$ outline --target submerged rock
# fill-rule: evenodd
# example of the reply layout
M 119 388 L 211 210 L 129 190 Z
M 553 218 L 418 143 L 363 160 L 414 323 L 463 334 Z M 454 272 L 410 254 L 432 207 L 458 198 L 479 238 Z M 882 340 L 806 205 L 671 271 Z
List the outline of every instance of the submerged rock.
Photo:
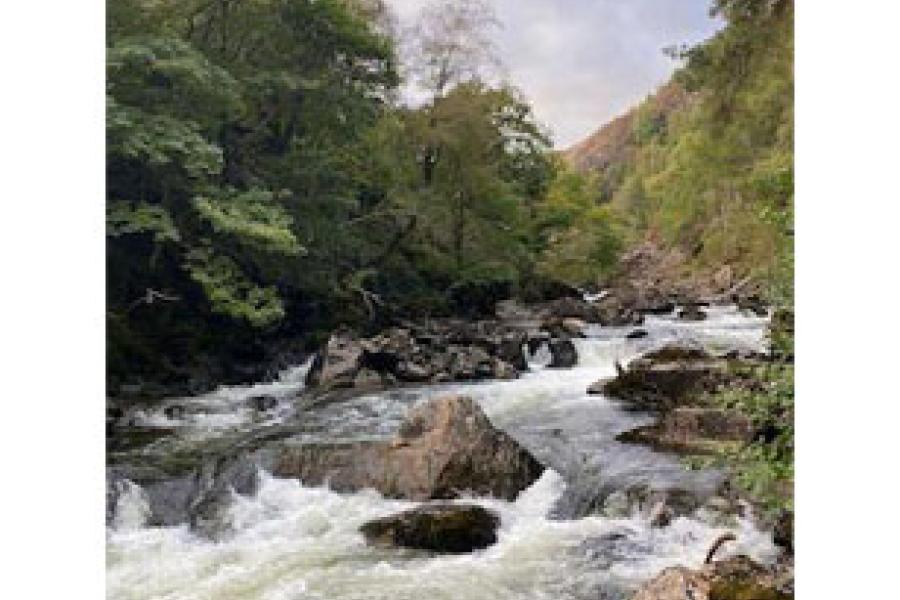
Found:
M 446 553 L 465 553 L 485 548 L 497 542 L 496 531 L 500 523 L 500 517 L 495 513 L 478 505 L 448 504 L 430 504 L 405 511 L 398 514 L 368 522 L 360 528 L 369 543 L 376 545 L 404 547 Z
M 679 319 L 685 321 L 702 321 L 707 319 L 707 314 L 698 306 L 692 305 L 686 307 L 679 311 L 678 316 Z
M 548 345 L 552 359 L 548 367 L 553 368 L 570 368 L 576 366 L 578 362 L 578 355 L 574 343 L 568 339 L 552 339 Z
M 387 497 L 419 500 L 456 498 L 467 492 L 512 500 L 540 476 L 544 468 L 531 454 L 505 433 L 494 428 L 478 405 L 470 397 L 450 396 L 433 400 L 412 410 L 401 427 L 399 434 L 391 441 L 296 445 L 283 447 L 273 471 L 276 476 L 297 478 L 310 485 L 327 484 L 338 492 L 351 492 L 373 487 Z
M 277 398 L 271 395 L 261 395 L 257 396 L 254 396 L 247 399 L 247 404 L 254 410 L 260 412 L 265 412 L 273 410 L 277 406 L 278 402 Z

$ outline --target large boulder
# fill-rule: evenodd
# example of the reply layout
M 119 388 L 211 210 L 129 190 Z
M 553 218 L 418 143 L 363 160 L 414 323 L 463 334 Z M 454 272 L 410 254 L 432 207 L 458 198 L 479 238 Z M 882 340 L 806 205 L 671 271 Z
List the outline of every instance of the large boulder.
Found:
M 496 531 L 501 521 L 497 514 L 480 506 L 467 504 L 448 504 L 443 503 L 427 505 L 408 510 L 401 513 L 367 522 L 360 528 L 370 545 L 393 546 L 427 550 L 444 553 L 466 553 L 485 548 L 497 542 Z
M 285 446 L 277 458 L 273 474 L 282 477 L 295 477 L 312 486 L 326 483 L 338 492 L 351 492 L 372 487 L 387 497 L 415 500 L 450 499 L 468 493 L 512 500 L 540 476 L 544 468 L 531 454 L 506 434 L 494 428 L 478 405 L 470 398 L 463 396 L 450 396 L 436 399 L 412 409 L 394 440 L 330 444 L 313 444 Z
M 688 598 L 695 600 L 787 600 L 793 597 L 792 576 L 779 573 L 776 569 L 765 567 L 744 556 L 736 556 L 731 558 L 705 565 L 699 569 L 691 569 L 679 566 L 666 569 L 655 578 L 645 584 L 632 596 L 631 600 L 684 600 Z

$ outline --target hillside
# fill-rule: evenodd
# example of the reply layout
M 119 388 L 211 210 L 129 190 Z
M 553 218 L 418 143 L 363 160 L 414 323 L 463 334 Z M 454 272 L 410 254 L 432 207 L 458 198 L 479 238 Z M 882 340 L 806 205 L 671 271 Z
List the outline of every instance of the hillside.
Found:
M 764 294 L 788 301 L 792 266 L 793 163 L 793 2 L 786 0 L 762 2 L 719 1 L 715 8 L 728 25 L 708 42 L 673 53 L 684 63 L 669 82 L 635 108 L 600 128 L 596 133 L 561 154 L 570 169 L 595 180 L 594 198 L 623 225 L 626 249 L 652 244 L 662 250 L 661 256 L 684 255 L 684 271 L 690 274 L 727 272 L 729 282 L 750 278 Z
M 691 98 L 676 81 L 670 81 L 645 100 L 639 107 L 635 107 L 600 127 L 596 132 L 562 152 L 562 157 L 569 166 L 580 172 L 598 171 L 604 172 L 615 166 L 633 160 L 635 151 L 640 139 L 637 125 L 640 118 L 647 113 L 651 114 L 653 119 L 664 121 L 674 112 L 684 108 Z

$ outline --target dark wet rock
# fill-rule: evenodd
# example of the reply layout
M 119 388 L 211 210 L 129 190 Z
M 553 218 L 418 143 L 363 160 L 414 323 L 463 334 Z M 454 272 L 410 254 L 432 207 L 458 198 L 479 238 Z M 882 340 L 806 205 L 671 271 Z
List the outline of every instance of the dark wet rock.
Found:
M 665 414 L 657 424 L 637 428 L 619 435 L 616 439 L 624 442 L 646 444 L 656 449 L 688 454 L 704 454 L 715 453 L 723 448 L 723 443 L 732 442 L 746 442 L 751 440 L 754 434 L 754 425 L 748 417 L 736 411 L 713 408 L 678 407 Z
M 697 305 L 683 307 L 678 313 L 678 318 L 683 321 L 690 321 L 695 322 L 702 321 L 707 319 L 707 314 Z
M 645 338 L 649 336 L 649 334 L 646 330 L 642 329 L 636 329 L 626 334 L 626 339 L 632 340 Z
M 779 515 L 775 523 L 773 531 L 773 540 L 776 545 L 784 549 L 788 555 L 793 555 L 794 551 L 794 516 L 793 511 L 783 510 Z
M 497 342 L 495 351 L 495 355 L 500 359 L 509 364 L 519 372 L 523 372 L 528 370 L 528 365 L 524 350 L 529 337 L 524 333 L 520 332 L 503 335 Z
M 649 301 L 643 305 L 638 307 L 638 311 L 643 314 L 660 315 L 667 315 L 671 314 L 675 311 L 676 305 L 672 300 L 664 299 L 653 301 Z
M 496 531 L 501 521 L 497 514 L 480 506 L 464 504 L 428 504 L 398 514 L 368 522 L 360 528 L 369 543 L 376 545 L 401 547 L 427 550 L 443 553 L 465 553 L 485 548 L 497 542 Z
M 278 404 L 278 399 L 271 395 L 260 395 L 248 398 L 247 403 L 254 410 L 260 412 L 267 412 L 276 408 Z
M 494 428 L 476 403 L 470 397 L 450 396 L 433 400 L 411 410 L 395 439 L 385 442 L 378 441 L 332 444 L 313 444 L 286 446 L 280 452 L 274 468 L 275 476 L 297 478 L 310 485 L 328 484 L 332 489 L 341 492 L 352 492 L 372 487 L 388 497 L 419 500 L 455 498 L 467 492 L 512 500 L 539 477 L 544 468 L 532 455 L 506 434 Z
M 783 573 L 774 568 L 766 567 L 745 556 L 739 555 L 728 559 L 711 563 L 697 570 L 679 566 L 666 569 L 656 577 L 642 586 L 631 598 L 631 600 L 684 600 L 688 597 L 694 600 L 787 600 L 793 597 L 792 573 L 789 582 Z
M 335 334 L 317 355 L 307 379 L 310 394 L 318 396 L 327 395 L 337 389 L 349 389 L 361 392 L 382 389 L 398 383 L 420 383 L 438 381 L 474 381 L 498 377 L 513 378 L 529 368 L 523 348 L 528 339 L 528 331 L 494 321 L 473 322 L 448 320 L 415 323 L 403 323 L 402 327 L 389 328 L 374 337 L 355 339 L 345 333 Z
M 184 418 L 185 414 L 185 407 L 181 405 L 174 404 L 165 407 L 163 412 L 168 419 L 173 420 L 180 420 Z
M 663 362 L 684 361 L 703 360 L 712 359 L 711 355 L 701 348 L 697 346 L 672 344 L 668 344 L 662 347 L 643 355 L 640 360 L 650 362 Z
M 598 315 L 598 322 L 605 326 L 635 326 L 643 324 L 644 320 L 644 316 L 631 304 L 627 302 L 623 302 L 617 294 L 611 294 L 599 301 L 594 305 Z
M 549 343 L 552 337 L 548 332 L 539 332 L 529 337 L 527 341 L 527 348 L 530 355 L 534 355 L 540 348 L 542 346 Z
M 573 342 L 568 339 L 552 339 L 548 345 L 551 356 L 550 368 L 570 368 L 576 366 L 578 362 L 578 356 L 576 348 Z

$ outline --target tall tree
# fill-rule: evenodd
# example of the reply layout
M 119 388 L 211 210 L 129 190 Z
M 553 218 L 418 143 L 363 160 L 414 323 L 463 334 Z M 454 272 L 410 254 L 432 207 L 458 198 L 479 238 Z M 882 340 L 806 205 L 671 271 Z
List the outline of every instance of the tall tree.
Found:
M 416 22 L 409 33 L 409 43 L 407 53 L 412 73 L 421 87 L 431 93 L 433 97 L 440 97 L 454 85 L 475 79 L 482 79 L 501 66 L 490 34 L 500 25 L 490 0 L 436 0 L 420 11 Z

